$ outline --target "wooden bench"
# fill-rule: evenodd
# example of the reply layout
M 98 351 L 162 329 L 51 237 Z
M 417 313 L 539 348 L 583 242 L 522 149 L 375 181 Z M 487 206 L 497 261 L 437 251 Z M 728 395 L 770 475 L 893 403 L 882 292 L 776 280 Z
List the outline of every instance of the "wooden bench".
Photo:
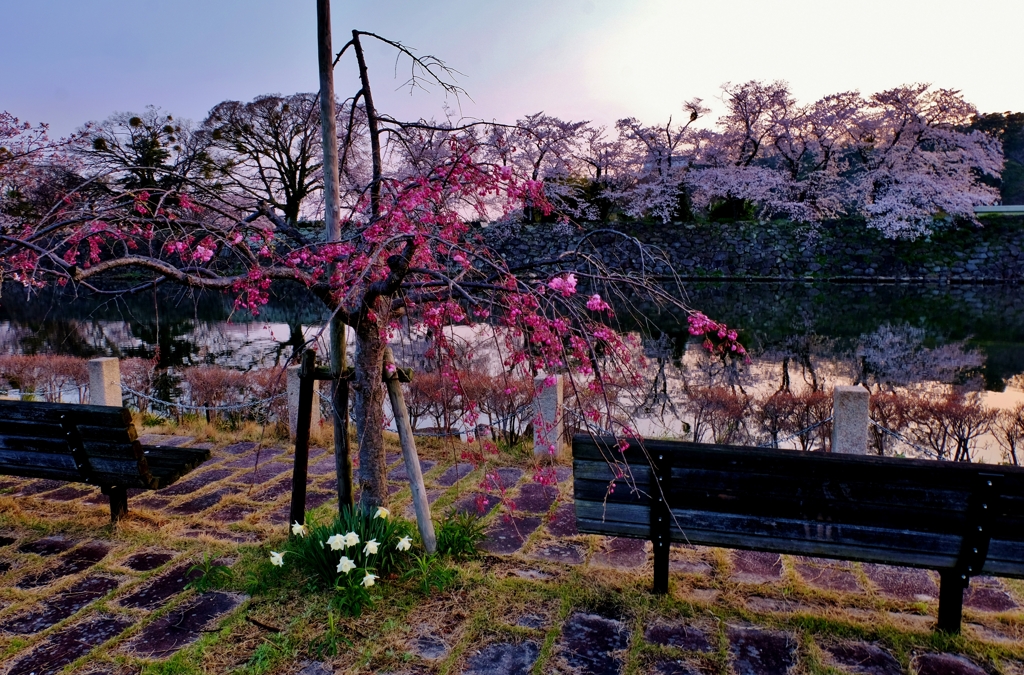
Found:
M 24 477 L 79 482 L 99 486 L 103 494 L 109 496 L 112 522 L 117 522 L 127 511 L 127 490 L 132 488 L 150 490 L 166 487 L 211 457 L 208 449 L 140 445 L 128 408 L 56 403 L 0 401 L 0 474 Z
M 948 632 L 960 631 L 963 593 L 972 576 L 982 574 L 1024 578 L 1024 467 L 832 454 L 678 442 L 632 440 L 626 452 L 619 452 L 612 440 L 581 435 L 574 437 L 573 458 L 576 521 L 579 532 L 651 540 L 654 547 L 654 592 L 667 592 L 670 542 L 677 542 L 934 569 L 941 575 L 938 628 Z

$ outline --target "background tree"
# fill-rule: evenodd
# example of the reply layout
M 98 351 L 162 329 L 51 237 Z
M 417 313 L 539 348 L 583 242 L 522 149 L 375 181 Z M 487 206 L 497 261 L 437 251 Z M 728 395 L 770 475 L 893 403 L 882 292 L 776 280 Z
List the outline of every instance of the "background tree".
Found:
M 322 189 L 322 157 L 317 93 L 299 93 L 286 96 L 274 95 L 259 96 L 250 102 L 226 101 L 214 107 L 201 127 L 209 139 L 211 154 L 217 168 L 217 176 L 228 189 L 236 191 L 250 203 L 261 200 L 282 213 L 284 220 L 294 226 L 299 220 L 308 199 Z

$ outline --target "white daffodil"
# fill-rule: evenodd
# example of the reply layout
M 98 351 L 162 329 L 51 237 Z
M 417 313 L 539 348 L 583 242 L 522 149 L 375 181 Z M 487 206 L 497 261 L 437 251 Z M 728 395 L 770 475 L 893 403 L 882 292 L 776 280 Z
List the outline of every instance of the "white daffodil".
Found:
M 411 538 L 407 536 L 400 538 L 396 546 L 397 550 L 402 551 L 408 551 L 411 547 Z
M 326 544 L 333 550 L 340 550 L 347 546 L 345 536 L 338 534 L 334 534 L 326 540 Z
M 377 509 L 375 516 L 377 518 L 382 518 L 387 519 L 390 515 L 390 511 L 386 508 L 380 505 Z
M 276 566 L 283 566 L 284 564 L 283 555 L 285 554 L 282 552 L 277 552 L 271 551 L 270 556 L 271 563 Z
M 368 572 L 361 583 L 365 587 L 370 587 L 374 585 L 375 581 L 378 577 L 375 575 Z
M 366 555 L 371 555 L 377 553 L 379 544 L 376 540 L 369 540 L 365 545 L 362 552 Z
M 342 556 L 338 564 L 336 572 L 346 574 L 356 567 L 355 563 L 346 556 Z
M 346 534 L 343 539 L 343 543 L 346 548 L 352 546 L 357 545 L 360 541 L 358 534 L 353 531 Z
M 301 524 L 296 521 L 292 524 L 291 529 L 293 535 L 300 536 L 304 537 L 308 535 L 308 529 L 305 524 Z

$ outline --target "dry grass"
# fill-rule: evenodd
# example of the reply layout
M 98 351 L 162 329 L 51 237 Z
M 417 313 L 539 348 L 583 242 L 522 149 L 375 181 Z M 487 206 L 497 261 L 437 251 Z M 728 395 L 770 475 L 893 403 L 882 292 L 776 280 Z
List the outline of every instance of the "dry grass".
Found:
M 626 674 L 640 675 L 659 657 L 685 658 L 709 673 L 729 673 L 726 624 L 750 624 L 791 633 L 800 642 L 797 675 L 835 675 L 821 646 L 846 639 L 866 640 L 888 649 L 907 668 L 915 653 L 940 650 L 963 654 L 997 672 L 1011 659 L 1024 662 L 1024 615 L 1017 611 L 998 616 L 967 611 L 965 621 L 1016 638 L 1017 643 L 995 643 L 967 629 L 962 637 L 939 636 L 928 629 L 935 616 L 935 604 L 903 603 L 870 591 L 854 594 L 823 590 L 804 582 L 788 559 L 782 581 L 765 584 L 741 584 L 730 578 L 731 555 L 721 549 L 680 549 L 676 558 L 710 565 L 712 574 L 674 574 L 668 596 L 650 595 L 651 564 L 627 571 L 596 566 L 572 567 L 530 559 L 530 551 L 554 539 L 541 527 L 529 537 L 520 556 L 489 556 L 452 563 L 458 574 L 452 587 L 425 597 L 412 580 L 387 579 L 375 588 L 379 596 L 360 618 L 337 618 L 333 635 L 329 629 L 328 593 L 313 589 L 293 571 L 271 567 L 267 554 L 284 544 L 284 529 L 254 516 L 230 527 L 230 532 L 258 534 L 265 544 L 235 544 L 202 532 L 203 516 L 168 516 L 164 511 L 135 507 L 116 529 L 110 527 L 105 499 L 90 507 L 0 494 L 0 529 L 33 536 L 62 534 L 81 539 L 96 537 L 109 541 L 113 550 L 94 570 L 125 580 L 100 606 L 130 617 L 137 623 L 126 633 L 68 670 L 80 675 L 103 669 L 119 674 L 186 675 L 233 672 L 242 675 L 291 674 L 311 659 L 327 660 L 335 671 L 355 675 L 404 670 L 415 664 L 433 674 L 459 673 L 468 656 L 490 642 L 535 641 L 541 648 L 534 674 L 564 672 L 558 648 L 563 621 L 575 611 L 596 612 L 622 621 L 633 635 L 624 657 Z M 138 574 L 121 565 L 129 555 L 147 550 L 171 550 L 177 555 L 169 565 L 209 556 L 235 559 L 226 590 L 250 596 L 244 605 L 196 643 L 164 661 L 149 660 L 127 651 L 126 644 L 151 622 L 193 596 L 190 590 L 153 614 L 121 608 L 113 602 L 164 570 Z M 716 648 L 708 654 L 687 653 L 639 640 L 648 624 L 681 619 L 706 631 Z M 18 589 L 3 582 L 43 568 L 48 560 L 22 558 L 23 567 L 0 576 L 0 620 L 24 612 L 46 594 L 68 587 L 69 579 L 45 589 Z M 245 439 L 276 446 L 283 443 L 254 425 L 231 431 L 203 421 L 145 429 L 149 433 L 184 433 L 217 445 Z M 439 462 L 428 478 L 461 459 L 462 445 L 448 439 L 417 439 L 421 457 Z M 426 636 L 442 637 L 449 653 L 428 663 L 410 653 L 415 638 Z M 478 471 L 436 501 L 433 512 L 441 513 L 461 495 L 476 489 L 482 472 Z M 37 639 L 0 634 L 0 661 Z M 603 545 L 603 538 L 579 535 L 572 540 L 592 554 Z M 96 610 L 94 605 L 43 633 L 45 638 Z M 532 468 L 522 457 L 501 455 L 494 464 Z M 542 628 L 527 628 L 515 624 L 526 613 L 542 617 Z M 245 492 L 224 497 L 219 506 L 250 503 Z M 395 495 L 394 513 L 400 514 L 408 500 L 408 487 Z M 317 431 L 316 445 L 330 446 L 329 427 Z M 1019 597 L 1024 596 L 1024 582 L 1005 581 Z M 388 434 L 388 452 L 398 452 L 396 439 Z M 570 486 L 561 484 L 563 502 L 569 498 Z M 333 508 L 326 504 L 318 513 L 326 516 Z M 502 518 L 498 509 L 489 518 Z

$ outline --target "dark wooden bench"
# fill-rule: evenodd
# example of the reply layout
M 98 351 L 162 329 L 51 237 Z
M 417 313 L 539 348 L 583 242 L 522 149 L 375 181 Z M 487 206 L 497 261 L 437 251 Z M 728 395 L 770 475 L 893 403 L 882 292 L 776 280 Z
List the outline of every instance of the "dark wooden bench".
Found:
M 140 445 L 128 408 L 56 403 L 0 401 L 0 474 L 15 476 L 87 483 L 101 487 L 102 493 L 109 496 L 112 522 L 117 522 L 127 511 L 127 490 L 132 488 L 150 490 L 166 487 L 208 459 L 211 452 L 206 449 Z
M 948 632 L 960 631 L 963 593 L 972 576 L 982 574 L 1024 578 L 1024 467 L 832 454 L 664 441 L 632 440 L 626 452 L 619 452 L 612 440 L 580 435 L 573 439 L 573 460 L 576 522 L 579 532 L 651 540 L 654 547 L 654 592 L 663 593 L 668 589 L 669 542 L 676 542 L 935 569 L 941 575 L 938 628 Z

